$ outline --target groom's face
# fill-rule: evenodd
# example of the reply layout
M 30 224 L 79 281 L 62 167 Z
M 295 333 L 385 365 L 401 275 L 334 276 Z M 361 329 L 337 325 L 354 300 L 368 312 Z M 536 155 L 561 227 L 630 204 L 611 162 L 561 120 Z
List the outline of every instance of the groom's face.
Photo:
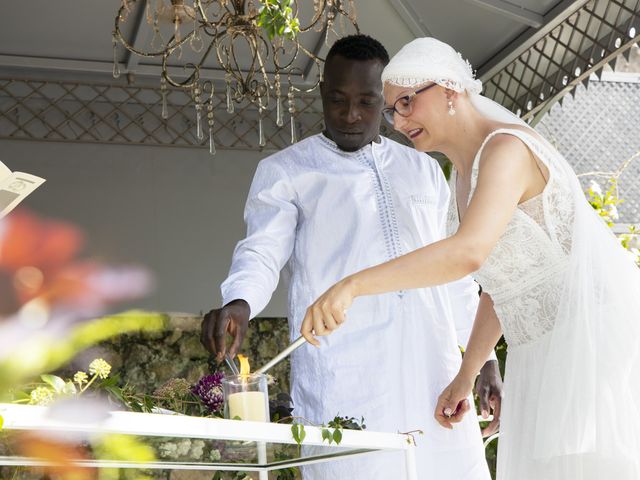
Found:
M 324 79 L 320 86 L 323 108 L 325 127 L 325 134 L 335 142 L 343 151 L 356 151 L 374 140 L 379 133 L 381 118 L 381 111 L 383 104 L 381 74 L 384 67 L 380 60 L 351 60 L 337 55 L 330 58 L 325 65 L 324 72 Z

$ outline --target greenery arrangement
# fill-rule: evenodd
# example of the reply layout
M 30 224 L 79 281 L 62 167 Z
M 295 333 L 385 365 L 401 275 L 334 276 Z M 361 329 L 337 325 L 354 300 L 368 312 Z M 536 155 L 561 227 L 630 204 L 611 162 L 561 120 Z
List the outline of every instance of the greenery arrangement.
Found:
M 596 180 L 592 180 L 586 192 L 587 198 L 592 207 L 609 227 L 614 227 L 615 221 L 619 219 L 618 206 L 625 201 L 619 197 L 617 176 L 608 179 L 608 187 L 604 191 Z M 628 227 L 628 232 L 617 235 L 621 244 L 633 257 L 636 263 L 640 266 L 640 245 L 638 242 L 638 235 L 640 232 L 635 224 Z
M 258 13 L 257 25 L 265 30 L 270 40 L 272 40 L 277 37 L 284 37 L 293 40 L 300 31 L 300 26 L 298 18 L 294 16 L 292 6 L 291 8 L 292 0 L 262 0 Z
M 112 373 L 112 366 L 102 358 L 96 358 L 90 362 L 86 370 L 79 370 L 69 378 L 52 374 L 41 374 L 40 381 L 26 384 L 23 388 L 12 390 L 14 402 L 45 406 L 57 401 L 74 398 L 107 396 L 117 407 L 139 412 L 158 413 L 174 413 L 204 417 L 222 418 L 224 402 L 222 386 L 223 371 L 217 370 L 204 376 L 194 384 L 183 378 L 171 378 L 155 390 L 152 394 L 140 393 L 127 383 L 123 385 L 119 375 Z M 218 442 L 187 439 L 154 438 L 143 441 L 127 436 L 119 435 L 106 437 L 86 447 L 98 458 L 116 458 L 127 459 L 127 450 L 139 461 L 153 461 L 157 458 L 172 461 L 218 461 L 221 457 L 220 448 L 226 448 Z M 301 417 L 293 416 L 293 401 L 287 393 L 279 392 L 269 400 L 270 420 L 275 423 L 291 424 L 292 437 L 298 447 L 298 456 L 306 435 L 305 425 L 312 425 L 321 428 L 323 440 L 330 444 L 341 444 L 344 430 L 365 430 L 366 426 L 363 419 L 338 415 L 325 424 L 317 425 Z M 299 478 L 298 468 L 291 467 L 276 471 L 276 480 L 291 480 Z M 287 460 L 296 454 L 286 444 L 273 451 L 274 459 Z M 247 477 L 244 472 L 227 473 L 217 472 L 212 479 L 240 480 Z M 104 479 L 117 478 L 112 470 L 107 469 L 101 474 Z M 142 471 L 136 471 L 137 478 L 153 478 Z
M 336 416 L 326 424 L 314 425 L 321 428 L 322 435 L 322 439 L 329 444 L 340 444 L 343 430 L 365 430 L 364 417 L 359 421 L 352 417 L 346 417 Z M 291 430 L 293 438 L 300 447 L 306 435 L 304 428 L 304 423 L 300 423 L 300 417 L 292 417 L 292 421 Z M 308 424 L 313 424 L 307 421 Z

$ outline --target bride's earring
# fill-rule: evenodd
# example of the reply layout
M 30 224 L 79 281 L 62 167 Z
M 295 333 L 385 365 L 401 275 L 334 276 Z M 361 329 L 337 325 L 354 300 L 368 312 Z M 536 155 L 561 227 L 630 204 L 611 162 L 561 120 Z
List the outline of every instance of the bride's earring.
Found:
M 453 102 L 454 101 L 450 100 L 448 102 L 448 113 L 450 116 L 454 116 L 456 114 L 456 110 L 454 109 Z

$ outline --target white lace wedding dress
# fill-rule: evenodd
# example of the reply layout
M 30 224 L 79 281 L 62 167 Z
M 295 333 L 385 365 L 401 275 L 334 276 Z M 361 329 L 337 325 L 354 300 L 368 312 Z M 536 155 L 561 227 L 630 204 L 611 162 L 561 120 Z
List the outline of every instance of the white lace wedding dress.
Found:
M 576 180 L 557 151 L 531 133 L 516 129 L 494 131 L 485 141 L 473 162 L 470 199 L 477 183 L 479 158 L 486 143 L 499 133 L 517 136 L 550 171 L 547 185 L 541 194 L 519 205 L 505 232 L 475 277 L 485 292 L 491 296 L 508 346 L 497 468 L 498 480 L 639 480 L 640 434 L 637 364 L 638 338 L 626 338 L 637 334 L 640 310 L 631 318 L 625 304 L 638 302 L 640 277 L 601 221 L 591 219 L 593 213 L 576 191 Z M 449 216 L 450 233 L 456 232 L 458 221 L 454 172 L 452 180 L 452 200 Z M 617 269 L 607 281 L 600 282 L 593 279 L 608 267 Z M 614 261 L 601 259 L 597 251 L 616 249 Z

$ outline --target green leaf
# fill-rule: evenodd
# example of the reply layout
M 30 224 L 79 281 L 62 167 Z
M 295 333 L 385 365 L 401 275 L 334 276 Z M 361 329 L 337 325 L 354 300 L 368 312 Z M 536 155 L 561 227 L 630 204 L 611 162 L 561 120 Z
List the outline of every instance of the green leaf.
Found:
M 322 437 L 323 441 L 326 440 L 330 445 L 333 441 L 333 438 L 330 430 L 326 428 L 323 428 L 322 431 Z
M 65 381 L 61 378 L 57 376 L 49 374 L 43 374 L 39 377 L 46 383 L 52 387 L 56 393 L 63 393 L 65 386 Z
M 14 394 L 15 401 L 26 400 L 30 400 L 30 394 L 24 391 L 15 391 Z
M 107 389 L 111 387 L 117 386 L 120 381 L 120 377 L 117 373 L 113 375 L 112 375 L 107 378 L 102 380 L 99 384 L 98 387 Z
M 305 433 L 304 425 L 298 423 L 294 423 L 291 427 L 291 430 L 293 438 L 299 446 L 301 445 L 304 440 L 306 436 L 306 431 Z
M 154 406 L 153 400 L 149 395 L 145 395 L 143 399 L 145 412 L 150 413 L 152 410 Z
M 72 381 L 67 381 L 69 382 L 66 382 L 63 388 L 63 393 L 67 395 L 74 395 L 78 392 L 76 387 Z
M 121 388 L 112 386 L 105 387 L 106 392 L 113 396 L 118 400 L 124 404 L 131 406 L 134 402 L 138 403 L 134 400 L 127 401 L 124 396 L 123 392 Z
M 336 444 L 340 444 L 340 443 L 342 439 L 342 433 L 340 429 L 336 428 L 333 433 L 333 439 Z

